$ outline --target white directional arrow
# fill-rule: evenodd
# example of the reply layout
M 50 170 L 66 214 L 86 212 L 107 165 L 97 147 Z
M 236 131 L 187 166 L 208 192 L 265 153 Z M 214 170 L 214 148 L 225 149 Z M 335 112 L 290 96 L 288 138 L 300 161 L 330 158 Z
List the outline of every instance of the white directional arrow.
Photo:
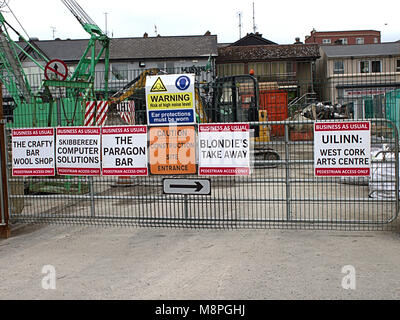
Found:
M 193 195 L 211 195 L 211 181 L 206 179 L 201 180 L 181 179 L 163 179 L 163 189 L 165 194 L 170 194 Z

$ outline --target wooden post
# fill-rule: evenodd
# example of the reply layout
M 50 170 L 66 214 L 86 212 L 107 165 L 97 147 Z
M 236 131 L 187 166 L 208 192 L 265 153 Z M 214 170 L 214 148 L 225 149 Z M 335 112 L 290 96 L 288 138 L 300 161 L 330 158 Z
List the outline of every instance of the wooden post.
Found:
M 1 180 L 3 194 L 0 196 L 4 198 L 2 202 L 5 221 L 5 225 L 0 226 L 0 238 L 10 238 L 11 232 L 9 225 L 8 197 L 7 171 L 6 159 L 7 155 L 7 149 L 5 135 L 5 124 L 6 122 L 4 118 L 3 105 L 3 97 L 2 93 L 3 87 L 2 83 L 0 81 L 0 141 L 1 163 L 1 169 L 0 167 L 1 172 L 2 182 Z

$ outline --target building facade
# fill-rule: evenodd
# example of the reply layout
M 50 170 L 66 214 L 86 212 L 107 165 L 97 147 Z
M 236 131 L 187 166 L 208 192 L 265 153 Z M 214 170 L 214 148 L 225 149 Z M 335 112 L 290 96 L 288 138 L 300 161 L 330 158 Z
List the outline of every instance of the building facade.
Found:
M 320 46 L 321 58 L 317 62 L 317 77 L 321 81 L 321 85 L 318 89 L 320 95 L 324 100 L 332 103 L 347 104 L 351 104 L 355 118 L 362 118 L 366 115 L 365 104 L 366 99 L 384 94 L 400 88 L 400 42 L 395 42 L 391 43 L 386 43 L 366 45 L 330 46 Z
M 314 67 L 316 60 L 320 57 L 319 46 L 315 44 L 295 44 L 285 45 L 271 44 L 249 45 L 233 44 L 218 48 L 218 56 L 216 60 L 217 76 L 227 76 L 243 74 L 248 74 L 250 70 L 254 70 L 255 75 L 260 83 L 268 83 L 279 89 L 286 89 L 289 93 L 289 100 L 293 99 L 306 93 L 313 91 Z M 245 37 L 246 42 L 250 40 Z
M 146 69 L 157 68 L 167 73 L 195 73 L 198 81 L 209 81 L 214 74 L 208 71 L 207 67 L 211 60 L 212 67 L 217 54 L 217 36 L 207 33 L 202 36 L 190 36 L 148 37 L 146 33 L 142 38 L 115 38 L 110 40 L 110 62 L 109 85 L 110 91 L 121 89 L 131 81 L 135 79 Z M 88 40 L 58 40 L 44 41 L 32 40 L 32 44 L 50 60 L 59 58 L 67 64 L 70 72 L 74 71 L 88 44 Z M 44 77 L 43 73 L 39 67 L 28 59 L 24 60 L 23 67 L 34 89 L 39 88 Z M 96 89 L 104 87 L 104 60 L 100 61 L 96 67 Z M 44 67 L 45 63 L 40 57 L 35 56 Z M 28 49 L 28 53 L 35 53 Z
M 354 45 L 373 44 L 377 44 L 381 43 L 381 32 L 373 30 L 361 30 L 339 31 L 318 31 L 312 30 L 310 35 L 305 37 L 305 43 L 316 43 L 322 45 L 340 45 L 338 44 L 347 45 Z

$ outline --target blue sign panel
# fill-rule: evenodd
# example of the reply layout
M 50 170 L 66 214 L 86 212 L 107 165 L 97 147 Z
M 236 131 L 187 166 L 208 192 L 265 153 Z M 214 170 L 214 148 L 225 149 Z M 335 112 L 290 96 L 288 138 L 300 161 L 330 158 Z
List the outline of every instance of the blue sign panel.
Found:
M 181 124 L 194 123 L 195 119 L 194 110 L 170 110 L 166 111 L 165 110 L 161 111 L 149 111 L 149 124 L 158 125 L 158 124 L 162 125 L 167 124 Z

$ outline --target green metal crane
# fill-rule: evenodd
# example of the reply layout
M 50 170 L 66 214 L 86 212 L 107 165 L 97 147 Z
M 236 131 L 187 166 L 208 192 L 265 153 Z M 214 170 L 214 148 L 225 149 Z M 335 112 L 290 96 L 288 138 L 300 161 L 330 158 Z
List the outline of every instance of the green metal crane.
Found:
M 73 74 L 65 81 L 45 81 L 45 84 L 49 86 L 73 88 L 80 88 L 87 89 L 85 95 L 86 99 L 91 93 L 93 98 L 95 98 L 94 93 L 94 83 L 96 70 L 96 66 L 104 54 L 104 65 L 105 69 L 104 76 L 104 99 L 108 98 L 109 59 L 109 54 L 110 40 L 80 6 L 75 0 L 61 0 L 76 18 L 82 26 L 85 31 L 90 34 L 90 39 L 88 45 L 81 58 Z M 96 47 L 100 47 L 99 51 Z
M 61 0 L 78 20 L 90 37 L 88 44 L 74 72 L 68 75 L 67 79 L 63 81 L 57 80 L 44 80 L 36 93 L 32 91 L 33 85 L 23 69 L 22 60 L 27 59 L 31 61 L 44 72 L 43 63 L 47 64 L 50 60 L 34 45 L 33 41 L 27 40 L 14 28 L 9 24 L 0 11 L 0 80 L 4 85 L 7 92 L 14 102 L 13 121 L 12 126 L 17 127 L 81 126 L 84 122 L 86 101 L 96 99 L 95 79 L 96 75 L 96 66 L 103 58 L 105 67 L 104 76 L 104 85 L 102 92 L 104 99 L 108 99 L 109 55 L 110 40 L 78 4 L 75 0 Z M 11 30 L 17 35 L 20 41 L 13 41 L 9 33 Z M 35 59 L 34 55 L 41 60 Z
M 22 67 L 20 52 L 24 54 L 40 68 L 44 70 L 43 66 L 38 62 L 27 52 L 27 48 L 29 47 L 35 51 L 46 63 L 49 60 L 41 53 L 28 41 L 6 21 L 2 13 L 0 11 L 0 79 L 7 89 L 9 93 L 14 99 L 16 104 L 20 105 L 24 102 L 28 103 L 32 102 L 33 95 L 31 87 L 27 77 Z M 21 45 L 11 39 L 9 32 L 10 29 L 15 32 L 21 41 L 19 41 L 26 45 Z

